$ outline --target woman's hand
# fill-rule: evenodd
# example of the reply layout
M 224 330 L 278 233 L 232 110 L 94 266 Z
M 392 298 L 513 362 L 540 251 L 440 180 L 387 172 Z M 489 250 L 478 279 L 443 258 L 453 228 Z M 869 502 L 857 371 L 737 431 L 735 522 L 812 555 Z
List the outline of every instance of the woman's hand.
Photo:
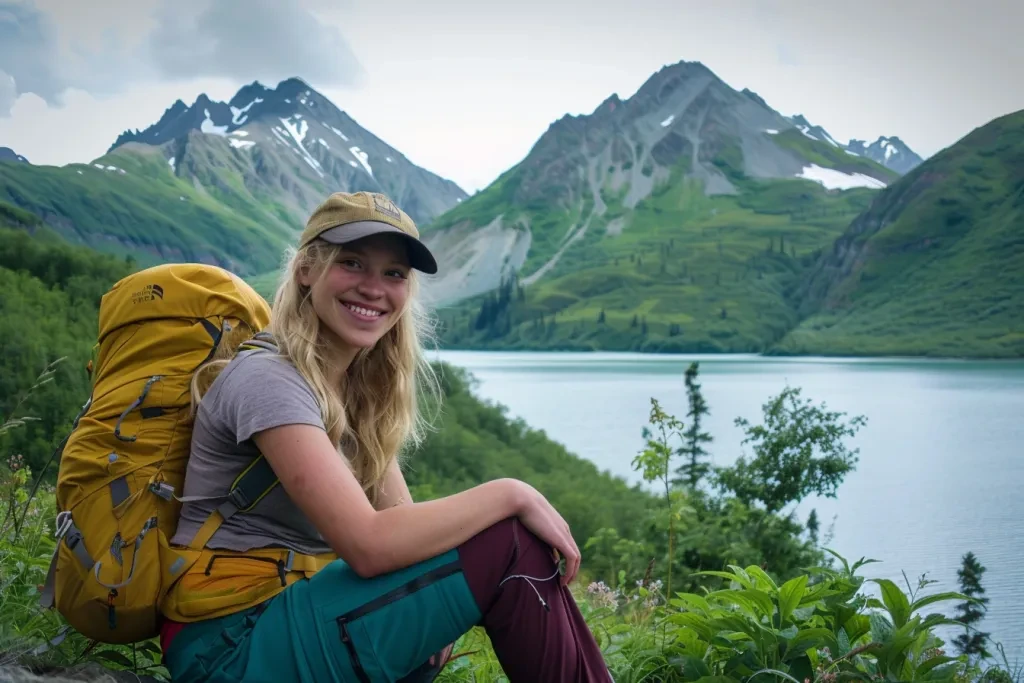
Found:
M 565 574 L 561 577 L 561 585 L 566 586 L 574 579 L 580 566 L 581 554 L 572 536 L 569 526 L 544 496 L 531 486 L 523 484 L 526 491 L 523 504 L 518 516 L 524 525 L 542 540 L 550 545 L 554 551 L 554 562 L 559 563 L 559 554 L 566 560 Z

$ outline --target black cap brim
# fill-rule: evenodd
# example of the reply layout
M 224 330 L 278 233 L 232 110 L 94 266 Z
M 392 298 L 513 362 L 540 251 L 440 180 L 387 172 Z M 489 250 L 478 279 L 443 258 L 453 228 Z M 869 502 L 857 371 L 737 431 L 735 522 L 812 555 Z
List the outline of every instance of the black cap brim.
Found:
M 360 221 L 336 226 L 328 229 L 321 233 L 318 237 L 332 244 L 347 244 L 366 237 L 379 234 L 395 234 L 404 238 L 408 246 L 408 251 L 411 267 L 428 274 L 435 274 L 438 270 L 438 265 L 432 253 L 423 242 L 409 234 L 387 223 L 376 221 Z

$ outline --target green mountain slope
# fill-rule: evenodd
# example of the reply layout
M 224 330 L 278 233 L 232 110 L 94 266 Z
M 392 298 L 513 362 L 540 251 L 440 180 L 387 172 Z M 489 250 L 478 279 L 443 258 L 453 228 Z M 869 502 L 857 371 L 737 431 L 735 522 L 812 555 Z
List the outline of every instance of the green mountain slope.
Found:
M 883 192 L 819 260 L 799 290 L 803 315 L 810 315 L 778 345 L 777 352 L 827 354 L 914 354 L 954 356 L 1024 356 L 1024 115 L 1022 111 L 993 120 L 929 160 Z
M 288 236 L 282 227 L 259 222 L 223 204 L 190 182 L 172 174 L 157 147 L 109 153 L 92 164 L 73 164 L 63 167 L 0 163 L 0 198 L 37 215 L 59 234 L 70 242 L 89 246 L 108 252 L 133 255 L 142 263 L 177 260 L 215 263 L 244 274 L 274 267 Z
M 525 159 L 488 188 L 437 219 L 425 233 L 442 260 L 442 275 L 428 283 L 427 292 L 441 308 L 444 344 L 455 347 L 740 351 L 765 350 L 798 322 L 795 304 L 787 295 L 818 250 L 830 244 L 869 203 L 875 191 L 898 176 L 878 163 L 808 137 L 757 97 L 735 91 L 700 64 L 683 63 L 657 72 L 629 101 L 611 97 L 589 116 L 565 117 L 551 126 Z

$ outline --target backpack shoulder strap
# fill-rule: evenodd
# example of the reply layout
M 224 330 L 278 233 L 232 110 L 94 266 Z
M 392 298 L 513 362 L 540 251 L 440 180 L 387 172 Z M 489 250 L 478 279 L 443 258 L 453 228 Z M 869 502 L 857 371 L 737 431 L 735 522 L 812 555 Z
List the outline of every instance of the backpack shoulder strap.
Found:
M 239 351 L 244 350 L 249 350 L 260 349 L 276 353 L 278 351 L 278 347 L 274 338 L 269 332 L 258 332 L 250 339 L 242 343 L 239 347 Z
M 236 513 L 249 511 L 280 482 L 268 461 L 260 453 L 236 478 L 227 494 L 216 496 L 189 496 L 176 498 L 181 502 L 192 502 L 210 500 L 223 500 L 207 518 L 188 545 L 192 550 L 202 550 L 222 524 Z M 265 332 L 258 332 L 250 339 L 241 344 L 237 350 L 259 350 L 274 353 L 279 351 L 272 334 Z
M 224 496 L 188 496 L 177 499 L 182 502 L 191 502 L 218 499 L 223 501 L 207 518 L 188 544 L 191 549 L 202 550 L 223 523 L 237 513 L 250 510 L 280 482 L 266 458 L 261 454 L 236 477 L 229 492 Z

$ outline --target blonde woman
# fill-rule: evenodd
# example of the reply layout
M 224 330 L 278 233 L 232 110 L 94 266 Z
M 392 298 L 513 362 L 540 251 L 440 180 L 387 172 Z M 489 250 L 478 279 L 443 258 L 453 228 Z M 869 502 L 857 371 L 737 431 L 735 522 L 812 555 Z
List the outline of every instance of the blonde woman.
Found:
M 228 515 L 203 546 L 206 554 L 167 596 L 162 638 L 165 661 L 175 681 L 407 681 L 432 679 L 450 654 L 450 644 L 476 624 L 485 627 L 507 677 L 514 682 L 611 681 L 600 652 L 568 589 L 579 568 L 580 552 L 564 519 L 536 489 L 514 479 L 494 480 L 444 499 L 413 503 L 396 456 L 422 437 L 420 393 L 438 388 L 421 351 L 426 319 L 417 299 L 417 272 L 436 273 L 437 265 L 410 218 L 383 194 L 335 193 L 311 215 L 275 297 L 270 328 L 274 346 L 243 350 L 195 375 L 197 406 L 181 518 L 171 545 L 193 546 L 224 495 L 261 456 L 279 481 L 241 512 Z

